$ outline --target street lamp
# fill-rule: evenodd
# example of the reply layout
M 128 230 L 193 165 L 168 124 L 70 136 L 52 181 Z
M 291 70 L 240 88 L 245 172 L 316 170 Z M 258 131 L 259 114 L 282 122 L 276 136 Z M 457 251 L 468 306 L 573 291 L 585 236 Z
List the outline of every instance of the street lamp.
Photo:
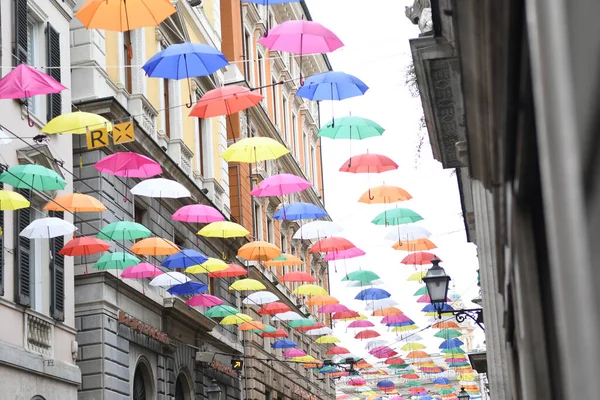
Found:
M 216 380 L 217 379 L 212 379 L 211 384 L 211 385 L 207 387 L 206 391 L 208 399 L 209 400 L 220 400 L 222 391 Z
M 460 400 L 468 400 L 470 399 L 470 395 L 465 391 L 464 387 L 459 391 L 461 392 L 457 393 L 457 398 Z

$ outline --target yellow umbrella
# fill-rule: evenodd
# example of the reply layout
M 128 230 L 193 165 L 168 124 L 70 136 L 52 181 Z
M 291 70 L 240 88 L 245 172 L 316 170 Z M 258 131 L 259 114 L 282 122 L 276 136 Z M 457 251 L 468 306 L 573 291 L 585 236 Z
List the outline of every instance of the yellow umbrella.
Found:
M 252 137 L 240 140 L 228 147 L 221 155 L 227 162 L 238 162 L 255 163 L 261 161 L 276 159 L 290 152 L 286 147 L 279 142 L 273 139 L 265 137 Z
M 238 237 L 243 237 L 249 234 L 249 231 L 239 224 L 227 221 L 220 221 L 211 223 L 202 228 L 197 234 L 206 237 L 229 238 Z
M 25 197 L 20 194 L 16 192 L 5 190 L 0 190 L 0 210 L 15 210 L 30 207 L 30 203 Z
M 279 257 L 263 262 L 263 265 L 267 267 L 274 267 L 295 266 L 302 265 L 302 260 L 298 257 L 292 254 L 282 253 Z
M 220 259 L 212 258 L 208 258 L 204 263 L 186 268 L 185 272 L 195 274 L 200 274 L 216 272 L 225 270 L 230 266 Z
M 295 362 L 304 363 L 315 362 L 317 361 L 314 357 L 310 355 L 305 355 L 307 356 L 303 356 L 290 358 L 290 361 Z
M 475 380 L 475 376 L 472 374 L 465 374 L 463 375 L 459 375 L 457 378 L 458 380 L 463 381 L 473 381 Z
M 99 115 L 91 113 L 77 111 L 60 115 L 54 118 L 45 125 L 41 130 L 42 133 L 49 134 L 85 134 L 90 130 L 105 128 L 111 132 L 113 128 L 111 122 L 107 119 Z
M 416 342 L 409 342 L 402 346 L 401 349 L 405 351 L 421 350 L 426 348 L 426 346 L 420 343 Z
M 229 315 L 223 318 L 220 322 L 221 325 L 234 325 L 241 324 L 245 322 L 248 322 L 254 320 L 249 315 L 242 313 L 236 313 L 238 314 Z
M 229 290 L 246 291 L 258 290 L 262 290 L 266 289 L 265 285 L 258 281 L 253 279 L 242 279 L 235 282 L 229 286 Z
M 413 330 L 418 329 L 418 326 L 413 324 L 414 325 L 402 326 L 398 326 L 393 328 L 392 331 L 395 332 L 405 332 Z
M 427 271 L 419 271 L 415 273 L 414 273 L 409 276 L 407 280 L 410 281 L 415 281 L 419 282 L 423 280 L 421 279 L 426 276 Z
M 306 284 L 300 286 L 292 292 L 294 294 L 307 295 L 311 296 L 316 295 L 327 295 L 328 293 L 325 289 L 320 286 L 312 284 Z
M 323 344 L 330 344 L 337 343 L 341 341 L 340 339 L 334 336 L 330 335 L 325 335 L 316 339 L 316 343 Z

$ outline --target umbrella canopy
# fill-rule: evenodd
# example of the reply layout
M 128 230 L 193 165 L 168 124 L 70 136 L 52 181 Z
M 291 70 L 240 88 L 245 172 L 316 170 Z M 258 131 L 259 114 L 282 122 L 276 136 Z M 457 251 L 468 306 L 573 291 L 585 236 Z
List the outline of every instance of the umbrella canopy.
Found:
M 52 119 L 42 128 L 40 132 L 46 134 L 77 134 L 84 135 L 89 131 L 95 129 L 104 128 L 109 132 L 113 130 L 112 123 L 107 119 L 97 114 L 79 111 L 62 114 Z
M 419 221 L 424 219 L 420 215 L 412 210 L 404 208 L 394 208 L 396 209 L 387 210 L 377 215 L 371 222 L 377 225 L 383 225 L 387 226 L 392 225 L 398 225 L 411 223 Z
M 243 322 L 243 323 L 239 325 L 238 329 L 241 331 L 261 331 L 267 328 L 267 326 L 261 322 L 257 321 L 249 321 L 247 322 Z
M 262 305 L 275 302 L 279 300 L 279 297 L 273 293 L 268 291 L 261 290 L 257 292 L 250 294 L 242 301 L 243 304 L 250 305 Z M 252 279 L 248 281 L 253 281 Z M 237 281 L 240 282 L 242 281 Z
M 389 157 L 377 154 L 372 154 L 368 153 L 365 154 L 353 156 L 342 165 L 339 170 L 342 172 L 359 173 L 380 173 L 398 169 L 398 164 L 393 161 Z
M 322 239 L 317 242 L 310 247 L 310 253 L 323 252 L 329 253 L 334 252 L 338 252 L 356 247 L 352 242 L 344 238 L 338 237 L 331 237 Z
M 153 279 L 150 283 L 151 286 L 169 287 L 172 286 L 190 281 L 190 278 L 181 273 L 177 272 L 167 272 L 160 275 Z
M 237 162 L 256 163 L 261 161 L 277 159 L 282 156 L 289 153 L 289 149 L 279 142 L 273 139 L 265 137 L 250 137 L 238 141 L 229 146 L 221 155 L 227 162 Z
M 204 292 L 208 290 L 208 286 L 206 284 L 199 282 L 190 281 L 180 284 L 174 285 L 167 290 L 167 292 L 173 295 L 180 295 L 182 296 L 199 294 Z
M 228 266 L 225 270 L 210 272 L 208 275 L 209 278 L 223 278 L 238 277 L 248 275 L 248 270 L 240 265 L 234 264 L 228 264 Z
M 313 221 L 304 224 L 297 230 L 293 236 L 293 239 L 321 239 L 329 237 L 334 235 L 342 231 L 342 227 L 333 222 L 329 221 Z
M 306 327 L 311 327 L 317 324 L 312 318 L 299 318 L 301 319 L 297 319 L 288 321 L 288 326 L 293 328 Z
M 271 347 L 275 349 L 280 349 L 278 348 L 285 349 L 297 347 L 297 343 L 292 340 L 288 339 L 280 339 L 271 344 Z
M 398 302 L 390 298 L 382 298 L 382 299 L 371 301 L 366 303 L 365 308 L 368 311 L 373 311 L 378 309 L 382 309 L 398 305 Z
M 404 258 L 401 262 L 402 264 L 411 265 L 427 265 L 432 264 L 432 260 L 437 259 L 441 261 L 441 259 L 434 254 L 429 252 L 416 252 L 410 254 Z
M 362 194 L 358 201 L 362 203 L 371 204 L 389 204 L 409 200 L 413 197 L 408 192 L 401 188 L 396 186 L 382 185 L 370 189 Z
M 140 263 L 140 259 L 130 254 L 122 252 L 106 253 L 95 263 L 94 268 L 101 270 L 109 270 L 113 269 L 120 270 L 136 265 Z
M 111 240 L 127 240 L 134 241 L 140 239 L 148 238 L 151 234 L 150 230 L 141 224 L 130 221 L 118 221 L 106 225 L 97 235 L 98 239 Z
M 325 262 L 339 260 L 345 259 L 349 259 L 363 256 L 366 254 L 363 250 L 357 247 L 355 247 L 345 250 L 338 251 L 327 253 L 323 259 Z
M 338 303 L 339 304 L 334 304 L 324 305 L 319 308 L 318 308 L 317 312 L 320 313 L 334 313 L 339 312 L 350 311 L 346 306 Z
M 323 306 L 327 305 L 338 304 L 339 300 L 336 298 L 332 296 L 328 295 L 323 295 L 319 296 L 314 296 L 308 299 L 306 303 L 307 306 Z
M 374 325 L 371 321 L 367 320 L 354 320 L 356 321 L 352 321 L 348 326 L 348 328 L 360 328 L 373 327 Z
M 301 55 L 324 53 L 331 52 L 343 46 L 342 42 L 334 33 L 317 22 L 305 20 L 289 20 L 282 23 L 271 30 L 267 36 L 260 39 L 259 43 L 271 50 L 276 51 L 283 51 Z
M 198 101 L 192 110 L 189 115 L 201 118 L 209 118 L 218 116 L 234 114 L 257 105 L 265 97 L 256 90 L 241 86 L 233 85 L 228 85 L 220 88 L 213 89 L 205 93 Z
M 377 387 L 381 389 L 386 388 L 390 388 L 395 387 L 395 385 L 393 381 L 389 380 L 382 380 L 377 383 Z
M 292 254 L 283 253 L 277 257 L 267 261 L 263 262 L 264 267 L 273 267 L 294 266 L 298 266 L 303 264 L 303 261 L 298 257 Z
M 306 354 L 303 350 L 294 348 L 292 348 L 283 352 L 283 357 L 289 358 L 298 357 L 302 357 L 306 356 Z
M 395 307 L 387 307 L 385 308 L 377 309 L 372 312 L 372 316 L 382 316 L 382 317 L 394 315 L 400 315 L 404 313 L 399 309 Z
M 293 220 L 312 219 L 324 217 L 329 216 L 324 210 L 317 206 L 311 203 L 298 202 L 298 203 L 289 204 L 284 206 L 278 210 L 273 214 L 273 218 L 279 220 Z
M 225 221 L 219 222 L 214 222 L 207 225 L 201 229 L 198 233 L 198 235 L 209 237 L 229 238 L 236 237 L 243 237 L 248 235 L 249 231 L 242 226 L 233 222 Z
M 181 268 L 185 269 L 191 266 L 201 264 L 207 261 L 209 259 L 204 255 L 196 250 L 190 249 L 182 249 L 182 250 L 165 258 L 161 264 L 164 267 L 172 269 Z
M 74 225 L 67 221 L 54 217 L 49 217 L 38 219 L 33 221 L 18 234 L 21 236 L 30 239 L 54 238 L 59 236 L 72 235 L 77 229 Z
M 303 85 L 297 91 L 296 96 L 302 97 L 313 101 L 330 100 L 340 100 L 363 95 L 369 88 L 363 81 L 352 75 L 341 72 L 331 71 L 313 75 L 307 78 Z
M 383 289 L 375 288 L 368 288 L 361 291 L 356 295 L 355 299 L 360 300 L 366 301 L 371 300 L 377 300 L 391 297 L 390 293 Z
M 206 44 L 200 43 L 195 43 L 185 42 L 170 45 L 165 49 L 155 54 L 141 67 L 149 77 L 157 78 L 174 79 L 178 80 L 187 78 L 207 76 L 225 67 L 229 64 L 225 56 L 218 50 Z
M 0 99 L 17 99 L 26 98 L 38 95 L 58 93 L 67 88 L 50 76 L 26 64 L 20 64 L 3 77 L 0 81 Z
M 30 207 L 30 203 L 25 197 L 18 193 L 13 191 L 4 190 L 0 190 L 0 210 L 15 210 Z
M 349 350 L 344 347 L 338 346 L 332 346 L 327 350 L 326 355 L 331 355 L 338 354 L 336 355 L 345 354 L 349 354 L 350 352 Z
M 346 274 L 342 279 L 342 281 L 357 281 L 362 283 L 366 283 L 371 282 L 375 280 L 380 279 L 380 276 L 373 272 L 368 270 L 356 270 L 358 271 L 353 271 Z M 349 251 L 353 249 L 347 250 Z
M 267 324 L 263 324 L 265 325 L 265 328 L 261 329 L 253 329 L 249 330 L 249 332 L 256 333 L 272 333 L 276 332 L 276 329 L 272 326 Z
M 378 332 L 374 330 L 367 329 L 357 333 L 354 337 L 354 338 L 359 339 L 368 339 L 377 337 L 381 336 Z
M 334 313 L 331 318 L 333 320 L 343 320 L 352 319 L 360 317 L 360 315 L 358 312 L 351 310 L 347 310 L 349 311 L 342 311 Z
M 281 328 L 279 328 L 272 332 L 268 331 L 266 331 L 260 334 L 261 337 L 266 338 L 270 338 L 287 337 L 288 335 L 286 331 Z
M 434 336 L 439 338 L 446 339 L 457 338 L 463 336 L 462 332 L 456 329 L 452 329 L 444 328 L 434 334 Z
M 320 286 L 312 284 L 304 284 L 295 289 L 292 293 L 295 294 L 306 295 L 310 296 L 319 295 L 324 295 L 328 294 L 327 290 Z
M 152 256 L 171 255 L 180 252 L 179 247 L 171 241 L 167 239 L 154 237 L 140 240 L 131 247 L 131 251 L 135 254 Z
M 199 204 L 194 204 L 181 207 L 172 215 L 171 219 L 174 220 L 191 223 L 209 223 L 221 221 L 224 221 L 224 216 L 215 208 L 210 206 Z
M 349 378 L 348 384 L 351 386 L 361 386 L 366 385 L 366 380 L 363 378 L 351 378 L 350 380 Z
M 252 317 L 249 316 L 243 313 L 236 313 L 236 314 L 225 316 L 220 322 L 221 325 L 238 325 L 247 322 L 253 321 Z
M 424 238 L 428 238 L 432 235 L 430 231 L 423 227 L 417 224 L 407 224 L 395 226 L 387 233 L 385 237 L 386 240 L 392 240 L 396 241 L 403 240 L 415 240 Z
M 247 260 L 258 261 L 266 261 L 277 257 L 281 254 L 281 250 L 275 245 L 265 241 L 258 240 L 248 243 L 244 245 L 238 249 L 238 256 Z
M 164 273 L 157 267 L 147 262 L 143 262 L 127 268 L 119 275 L 123 278 L 135 279 L 156 278 Z
M 338 338 L 334 336 L 330 335 L 324 335 L 326 336 L 322 336 L 316 339 L 315 342 L 321 344 L 332 344 L 341 342 L 342 341 Z
M 176 181 L 163 178 L 153 178 L 151 179 L 147 179 L 137 184 L 130 190 L 132 194 L 142 196 L 156 198 L 180 198 L 191 197 L 190 191 L 180 183 Z
M 30 164 L 18 165 L 10 167 L 5 171 L 0 174 L 0 182 L 10 185 L 16 188 L 33 189 L 41 191 L 60 190 L 64 189 L 66 185 L 66 181 L 55 171 L 40 165 Z
M 417 271 L 409 276 L 407 279 L 407 281 L 413 281 L 422 282 L 423 277 L 425 277 L 427 273 L 427 271 Z
M 416 342 L 411 342 L 404 344 L 401 348 L 402 350 L 407 351 L 422 350 L 426 348 L 426 346 L 420 343 Z
M 328 327 L 321 327 L 323 328 L 312 329 L 305 331 L 305 334 L 311 336 L 315 336 L 328 335 L 334 332 L 333 331 L 332 329 Z
M 219 298 L 209 294 L 199 294 L 192 297 L 186 301 L 186 304 L 193 306 L 209 307 L 221 305 L 224 301 Z
M 293 271 L 295 272 L 290 272 L 285 274 L 281 279 L 282 282 L 315 282 L 316 280 L 313 276 L 306 272 L 300 271 Z
M 243 291 L 247 291 L 262 290 L 266 289 L 265 285 L 260 282 L 256 280 L 246 278 L 248 279 L 242 279 L 233 283 L 233 284 L 229 286 L 229 290 Z
M 272 319 L 275 321 L 291 321 L 300 319 L 304 318 L 301 315 L 296 312 L 292 311 L 288 311 L 286 312 L 275 314 Z
M 44 206 L 44 210 L 57 211 L 80 212 L 99 212 L 108 209 L 101 202 L 92 196 L 76 193 L 72 193 L 56 197 L 56 198 Z
M 278 196 L 282 196 L 288 194 L 302 191 L 312 186 L 312 184 L 306 180 L 292 174 L 279 174 L 268 177 L 260 182 L 258 186 L 253 189 L 250 194 L 257 197 Z
M 209 257 L 205 262 L 199 265 L 193 265 L 187 268 L 186 268 L 185 272 L 195 274 L 210 274 L 210 273 L 223 271 L 229 268 L 229 265 L 220 259 L 214 258 Z
M 291 308 L 285 304 L 281 302 L 276 301 L 268 304 L 266 304 L 259 309 L 258 312 L 259 315 L 273 315 L 286 312 L 291 311 Z
M 102 29 L 112 31 L 127 31 L 150 26 L 156 26 L 172 14 L 176 12 L 176 8 L 168 1 L 160 0 L 88 0 L 79 10 L 75 15 L 87 29 Z
M 369 119 L 355 116 L 347 116 L 329 122 L 318 131 L 318 136 L 331 138 L 334 139 L 347 139 L 362 140 L 370 137 L 381 136 L 385 130 L 380 125 Z
M 89 255 L 105 251 L 110 248 L 110 244 L 109 244 L 102 240 L 94 237 L 81 237 L 79 238 L 73 239 L 66 243 L 63 248 L 59 252 L 59 254 L 69 256 L 80 256 Z
M 430 240 L 426 238 L 411 240 L 401 240 L 397 242 L 392 246 L 395 250 L 404 251 L 420 251 L 429 250 L 437 248 L 437 245 Z
M 403 314 L 398 314 L 394 315 L 388 315 L 383 317 L 381 321 L 382 324 L 395 324 L 395 323 L 411 321 L 410 318 Z
M 239 311 L 235 308 L 230 306 L 224 305 L 217 305 L 212 307 L 205 312 L 205 316 L 212 318 L 223 318 L 230 315 L 234 315 L 239 313 Z
M 163 173 L 162 168 L 159 163 L 144 155 L 133 152 L 118 152 L 107 156 L 95 163 L 94 167 L 102 173 L 128 178 L 149 178 Z

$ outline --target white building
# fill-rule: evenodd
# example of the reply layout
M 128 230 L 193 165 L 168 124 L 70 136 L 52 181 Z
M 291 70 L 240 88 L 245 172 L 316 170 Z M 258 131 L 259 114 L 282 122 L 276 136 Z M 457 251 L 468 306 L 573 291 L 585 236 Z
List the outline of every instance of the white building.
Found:
M 58 95 L 34 97 L 30 103 L 32 126 L 28 125 L 26 107 L 18 100 L 0 100 L 0 127 L 10 136 L 15 134 L 22 138 L 0 146 L 0 162 L 5 167 L 35 163 L 51 168 L 63 176 L 67 183 L 65 190 L 58 192 L 21 191 L 31 199 L 31 208 L 15 211 L 0 212 L 0 224 L 3 230 L 0 240 L 0 333 L 0 397 L 4 399 L 75 399 L 80 378 L 79 368 L 75 364 L 78 349 L 75 339 L 73 285 L 73 262 L 71 258 L 56 255 L 65 239 L 49 240 L 17 238 L 18 231 L 30 221 L 45 216 L 44 206 L 52 197 L 72 191 L 72 149 L 70 136 L 55 136 L 37 142 L 32 140 L 49 119 L 62 113 L 71 111 L 71 94 L 69 89 Z M 20 62 L 25 62 L 52 76 L 70 89 L 70 73 L 69 24 L 73 14 L 74 0 L 2 0 L 0 10 L 1 76 L 5 75 Z M 66 213 L 64 218 L 72 221 L 72 215 Z M 14 189 L 7 185 L 6 190 Z

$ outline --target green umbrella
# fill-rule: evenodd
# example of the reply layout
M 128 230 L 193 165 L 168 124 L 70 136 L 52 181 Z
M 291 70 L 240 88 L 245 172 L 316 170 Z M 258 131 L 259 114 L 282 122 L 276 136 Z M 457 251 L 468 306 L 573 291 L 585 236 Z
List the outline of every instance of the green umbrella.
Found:
M 396 208 L 389 210 L 385 211 L 376 216 L 371 222 L 377 225 L 398 225 L 411 223 L 419 221 L 424 219 L 420 215 L 413 211 L 409 209 L 403 208 Z
M 26 165 L 19 165 L 8 168 L 8 170 L 3 172 L 0 175 L 0 182 L 8 184 L 16 188 L 34 189 L 42 191 L 57 190 L 65 189 L 66 182 L 58 173 L 51 169 L 38 165 L 28 164 Z
M 151 236 L 151 231 L 141 224 L 130 221 L 121 221 L 117 222 L 114 222 L 107 225 L 98 233 L 97 238 L 105 240 L 134 240 L 146 238 Z
M 455 389 L 451 388 L 442 388 L 438 390 L 438 394 L 443 395 L 445 395 L 450 394 L 455 392 Z
M 453 354 L 465 354 L 465 352 L 462 348 L 458 347 L 452 347 L 454 348 L 442 349 L 441 351 L 444 355 Z
M 266 328 L 264 329 L 256 329 L 248 330 L 248 332 L 257 333 L 270 333 L 278 331 L 273 326 L 266 324 Z
M 427 294 L 428 294 L 427 288 L 428 287 L 424 286 L 415 292 L 413 296 L 421 296 Z
M 128 267 L 136 265 L 140 263 L 140 259 L 130 254 L 122 252 L 106 253 L 95 263 L 94 268 L 101 270 L 109 270 L 111 269 L 122 270 Z
M 405 386 L 410 388 L 411 387 L 417 387 L 422 386 L 422 383 L 420 381 L 416 380 L 414 380 L 406 382 Z M 403 373 L 414 373 L 414 371 L 406 371 Z
M 394 365 L 389 365 L 388 368 L 393 369 L 404 369 L 408 367 L 410 365 L 408 364 L 392 364 Z
M 208 309 L 204 315 L 208 317 L 215 318 L 222 318 L 230 315 L 234 315 L 240 313 L 238 312 L 240 311 L 233 307 L 225 305 L 217 305 L 219 306 L 210 307 L 212 308 Z
M 455 338 L 459 337 L 463 335 L 459 330 L 446 328 L 441 330 L 434 335 L 436 337 L 444 339 L 448 339 Z
M 293 328 L 303 327 L 307 327 L 316 325 L 316 322 L 311 318 L 304 318 L 300 319 L 288 321 L 288 325 Z
M 371 271 L 365 270 L 357 270 L 359 271 L 354 271 L 347 274 L 341 281 L 358 281 L 362 283 L 367 283 L 376 280 L 381 277 L 375 273 Z
M 336 120 L 334 124 L 333 120 L 329 122 L 318 131 L 318 136 L 331 138 L 334 139 L 349 139 L 360 140 L 371 137 L 382 135 L 385 129 L 375 122 L 366 118 L 354 116 L 348 116 Z

